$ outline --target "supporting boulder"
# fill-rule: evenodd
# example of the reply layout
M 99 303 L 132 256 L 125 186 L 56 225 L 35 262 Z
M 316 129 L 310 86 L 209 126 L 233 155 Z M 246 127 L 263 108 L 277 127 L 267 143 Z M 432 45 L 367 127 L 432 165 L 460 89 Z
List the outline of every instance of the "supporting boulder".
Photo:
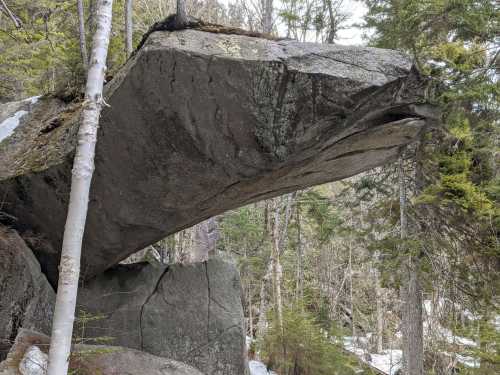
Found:
M 426 101 L 428 83 L 420 77 L 407 57 L 399 52 L 366 47 L 351 47 L 282 41 L 188 29 L 173 32 L 161 31 L 152 33 L 141 48 L 106 87 L 105 101 L 109 105 L 102 112 L 82 258 L 83 276 L 91 277 L 116 264 L 131 254 L 169 235 L 229 209 L 310 186 L 348 177 L 397 158 L 401 148 L 416 139 L 433 113 Z M 48 238 L 53 249 L 60 249 L 69 194 L 72 159 L 78 122 L 79 103 L 67 105 L 56 99 L 40 99 L 29 113 L 19 113 L 19 106 L 0 106 L 0 123 L 19 121 L 11 135 L 0 141 L 0 172 L 0 193 L 5 201 L 2 210 L 16 219 L 19 230 L 31 230 Z M 36 253 L 52 284 L 56 281 L 59 252 Z
M 162 357 L 173 359 L 191 365 L 207 375 L 244 375 L 247 371 L 244 319 L 239 274 L 235 266 L 218 259 L 212 259 L 206 262 L 186 265 L 156 266 L 145 263 L 140 263 L 117 266 L 86 282 L 79 292 L 78 307 L 81 312 L 92 319 L 85 327 L 85 336 L 87 340 L 103 337 L 110 337 L 113 344 L 144 351 Z
M 70 373 L 82 375 L 133 375 L 204 375 L 201 372 L 185 364 L 132 349 L 114 346 L 78 344 L 73 346 L 70 361 Z M 49 337 L 33 331 L 22 329 L 19 333 L 15 343 L 6 360 L 0 364 L 0 375 L 26 375 L 23 371 L 26 367 L 24 362 L 30 353 L 37 353 L 37 358 L 46 355 L 49 345 Z M 32 372 L 29 374 L 43 374 L 46 372 Z M 34 368 L 40 370 L 39 366 Z
M 42 273 L 37 260 L 28 246 L 15 231 L 0 225 L 0 361 L 4 359 L 21 328 L 32 329 L 48 334 L 50 330 L 53 311 L 53 305 L 55 301 L 55 294 L 46 278 Z

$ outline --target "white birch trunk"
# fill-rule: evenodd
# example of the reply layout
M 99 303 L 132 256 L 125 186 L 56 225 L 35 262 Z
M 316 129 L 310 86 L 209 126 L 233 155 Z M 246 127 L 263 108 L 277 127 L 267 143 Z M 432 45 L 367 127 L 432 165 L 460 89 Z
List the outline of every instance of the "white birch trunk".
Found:
M 132 54 L 133 50 L 132 44 L 133 38 L 132 39 L 133 33 L 133 21 L 132 17 L 133 13 L 133 0 L 126 0 L 125 3 L 125 46 L 126 56 L 128 57 Z
M 78 21 L 79 23 L 79 39 L 80 51 L 82 60 L 82 64 L 85 72 L 87 73 L 88 69 L 88 58 L 86 46 L 85 26 L 84 15 L 83 0 L 77 0 Z
M 99 119 L 102 103 L 102 94 L 108 48 L 111 28 L 112 12 L 112 0 L 100 0 L 97 9 L 97 29 L 93 39 L 93 47 L 91 55 L 91 65 L 88 72 L 84 104 L 81 116 L 81 122 L 78 134 L 78 140 L 72 173 L 71 190 L 67 217 L 64 231 L 57 296 L 54 314 L 49 355 L 48 375 L 66 375 L 68 371 L 68 364 L 70 352 L 80 268 L 81 249 L 88 207 L 89 193 L 94 166 L 95 149 Z

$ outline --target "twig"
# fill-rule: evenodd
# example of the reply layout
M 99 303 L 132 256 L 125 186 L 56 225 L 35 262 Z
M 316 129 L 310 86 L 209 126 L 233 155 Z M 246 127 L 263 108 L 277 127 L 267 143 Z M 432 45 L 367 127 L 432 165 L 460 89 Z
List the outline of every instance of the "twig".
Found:
M 17 16 L 13 14 L 7 6 L 4 0 L 0 0 L 2 10 L 7 14 L 14 24 L 17 29 L 18 29 L 22 28 L 22 24 L 21 20 Z

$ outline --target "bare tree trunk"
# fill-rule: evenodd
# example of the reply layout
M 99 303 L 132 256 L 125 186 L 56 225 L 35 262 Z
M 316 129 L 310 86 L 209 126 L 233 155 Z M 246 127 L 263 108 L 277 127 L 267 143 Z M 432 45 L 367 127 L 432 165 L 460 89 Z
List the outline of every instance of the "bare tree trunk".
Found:
M 273 0 L 262 0 L 263 2 L 263 13 L 262 17 L 263 31 L 265 33 L 271 34 L 272 33 L 273 25 Z
M 267 293 L 267 286 L 271 277 L 272 271 L 272 260 L 268 264 L 264 277 L 261 284 L 260 296 L 259 315 L 259 319 L 257 324 L 256 333 L 256 338 L 263 338 L 267 327 L 267 312 L 268 308 Z
M 133 0 L 126 0 L 125 3 L 125 46 L 126 56 L 128 57 L 132 54 L 133 50 L 132 44 L 133 44 L 132 40 L 133 34 L 133 21 L 132 17 L 133 13 Z
M 292 203 L 296 194 L 294 193 L 286 195 L 286 203 L 283 224 L 280 224 L 281 208 L 277 198 L 274 217 L 274 225 L 272 234 L 273 238 L 272 242 L 273 246 L 271 259 L 273 267 L 273 282 L 275 297 L 275 303 L 277 314 L 278 322 L 281 329 L 283 328 L 283 306 L 281 285 L 282 281 L 282 268 L 280 258 L 281 258 L 281 254 L 286 245 L 287 233 L 292 207 Z
M 283 327 L 283 308 L 281 290 L 281 284 L 282 272 L 280 260 L 280 242 L 281 242 L 279 233 L 280 223 L 280 208 L 277 202 L 275 210 L 275 215 L 273 233 L 272 263 L 272 270 L 274 293 L 276 310 L 277 314 L 278 323 L 281 330 Z
M 0 0 L 0 10 L 3 10 L 5 13 L 11 20 L 16 28 L 18 29 L 22 27 L 22 23 L 19 17 L 18 17 L 11 11 L 7 5 L 4 0 Z
M 69 204 L 63 239 L 57 295 L 52 328 L 51 342 L 49 352 L 48 375 L 67 375 L 79 277 L 81 249 L 88 207 L 89 193 L 94 166 L 95 147 L 97 139 L 97 133 L 102 103 L 102 94 L 112 19 L 112 0 L 100 0 L 97 10 L 97 29 L 93 39 L 93 45 L 91 57 L 91 65 L 88 72 L 84 106 L 82 112 L 77 145 L 72 174 L 71 188 Z
M 333 11 L 332 0 L 326 0 L 328 10 L 329 20 L 329 27 L 327 39 L 327 43 L 332 44 L 337 33 L 336 18 Z
M 190 262 L 200 262 L 207 261 L 215 252 L 216 248 L 216 244 L 218 237 L 218 226 L 217 222 L 215 218 L 210 218 L 201 223 L 197 224 L 194 228 L 194 242 L 192 248 L 190 252 Z
M 349 252 L 348 269 L 349 281 L 350 287 L 349 285 L 350 296 L 349 294 L 350 300 L 351 317 L 352 331 L 352 335 L 354 340 L 356 340 L 356 331 L 354 315 L 354 310 L 353 289 L 352 268 L 352 243 L 350 239 L 349 240 Z
M 79 39 L 80 51 L 82 60 L 82 64 L 85 72 L 89 71 L 88 70 L 88 58 L 86 45 L 85 26 L 83 0 L 77 0 L 78 19 L 79 23 Z
M 303 254 L 303 250 L 301 221 L 300 209 L 298 205 L 296 211 L 297 233 L 297 264 L 296 287 L 296 301 L 298 302 L 303 300 L 303 289 L 304 277 Z
M 248 289 L 248 305 L 249 325 L 249 332 L 248 334 L 250 338 L 253 338 L 254 327 L 253 324 L 252 297 L 252 289 L 250 286 Z
M 177 17 L 177 21 L 179 25 L 186 25 L 188 24 L 188 20 L 186 8 L 186 4 L 185 0 L 177 0 L 177 11 L 176 15 Z
M 401 289 L 402 309 L 403 357 L 403 374 L 408 375 L 424 375 L 423 363 L 424 361 L 423 354 L 423 333 L 422 310 L 422 293 L 418 273 L 418 259 L 408 254 L 406 263 L 403 267 L 402 273 L 403 277 Z M 403 246 L 408 236 L 407 201 L 407 195 L 406 182 L 403 161 L 400 157 L 398 168 L 400 199 L 400 235 Z
M 384 320 L 384 314 L 385 316 L 384 307 L 384 294 L 382 288 L 380 284 L 380 278 L 379 271 L 375 268 L 375 277 L 376 299 L 376 309 L 377 331 L 377 353 L 382 353 L 383 349 L 383 342 Z

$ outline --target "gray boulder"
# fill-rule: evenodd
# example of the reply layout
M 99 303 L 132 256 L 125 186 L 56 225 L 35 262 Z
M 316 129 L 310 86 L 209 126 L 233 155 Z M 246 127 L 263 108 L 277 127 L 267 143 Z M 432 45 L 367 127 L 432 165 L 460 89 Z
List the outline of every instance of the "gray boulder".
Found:
M 399 52 L 381 49 L 280 41 L 188 29 L 174 32 L 154 32 L 106 87 L 106 103 L 101 119 L 82 261 L 82 273 L 89 278 L 118 263 L 129 255 L 166 236 L 230 209 L 306 187 L 348 177 L 395 159 L 403 147 L 417 138 L 428 120 L 434 117 L 433 109 L 426 102 L 428 83 L 420 77 L 407 57 Z M 0 166 L 0 194 L 10 202 L 3 209 L 16 218 L 22 229 L 29 229 L 48 237 L 52 249 L 60 249 L 67 207 L 79 104 L 64 105 L 59 99 L 40 99 L 29 114 L 22 116 L 13 134 L 0 142 L 0 159 L 8 161 Z M 56 282 L 59 251 L 36 254 L 52 283 Z M 0 122 L 15 115 L 16 108 L 0 107 Z
M 70 361 L 70 373 L 85 375 L 198 375 L 203 375 L 201 372 L 185 364 L 132 349 L 113 346 L 77 344 L 73 346 Z M 49 337 L 33 331 L 22 329 L 19 334 L 6 360 L 0 364 L 0 375 L 21 375 L 19 369 L 23 367 L 22 358 L 26 358 L 25 353 L 30 350 L 39 350 L 43 353 L 48 351 Z
M 247 369 L 244 319 L 241 298 L 241 286 L 238 272 L 235 266 L 218 259 L 212 259 L 207 262 L 186 265 L 154 266 L 144 263 L 117 266 L 86 282 L 84 286 L 79 292 L 78 306 L 80 310 L 91 316 L 102 317 L 87 324 L 85 328 L 86 339 L 110 336 L 113 344 L 144 351 L 152 354 L 186 363 L 209 375 L 244 375 Z
M 15 231 L 0 225 L 0 360 L 4 359 L 16 337 L 20 328 L 32 329 L 49 334 L 50 332 L 55 296 L 54 291 L 41 271 L 37 260 L 31 250 Z

